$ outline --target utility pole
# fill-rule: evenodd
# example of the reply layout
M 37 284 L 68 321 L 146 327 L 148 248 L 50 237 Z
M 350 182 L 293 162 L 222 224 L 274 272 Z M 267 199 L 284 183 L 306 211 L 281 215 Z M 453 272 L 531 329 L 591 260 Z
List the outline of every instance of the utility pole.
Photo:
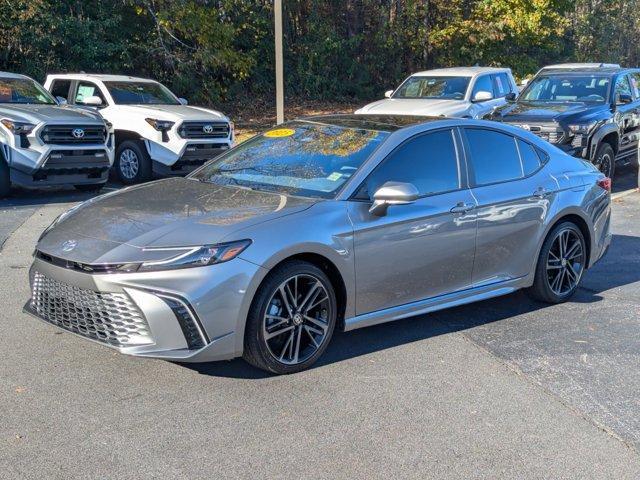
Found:
M 277 124 L 280 124 L 284 122 L 284 93 L 283 70 L 283 51 L 282 6 L 282 0 L 274 0 L 275 39 L 275 43 L 276 95 L 276 116 Z

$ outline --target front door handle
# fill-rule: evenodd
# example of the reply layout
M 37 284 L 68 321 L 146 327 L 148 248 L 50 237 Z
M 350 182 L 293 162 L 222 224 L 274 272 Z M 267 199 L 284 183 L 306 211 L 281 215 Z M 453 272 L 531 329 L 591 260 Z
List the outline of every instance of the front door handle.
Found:
M 465 213 L 469 211 L 474 209 L 476 207 L 475 204 L 460 202 L 451 208 L 450 212 L 453 213 Z
M 535 197 L 542 198 L 546 197 L 550 192 L 545 188 L 543 187 L 538 187 L 534 192 L 533 194 Z

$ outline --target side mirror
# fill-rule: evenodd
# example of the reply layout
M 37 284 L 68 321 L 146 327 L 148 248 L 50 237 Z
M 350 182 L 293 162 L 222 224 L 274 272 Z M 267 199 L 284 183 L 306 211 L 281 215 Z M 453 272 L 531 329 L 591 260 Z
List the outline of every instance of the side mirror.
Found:
M 618 94 L 617 102 L 615 103 L 620 104 L 628 104 L 633 102 L 633 99 L 631 95 L 623 93 L 619 93 L 621 94 Z
M 77 103 L 88 106 L 101 106 L 103 102 L 101 98 L 97 96 L 88 96 L 77 102 Z
M 374 200 L 369 210 L 372 215 L 381 216 L 386 215 L 389 205 L 403 205 L 415 202 L 420 197 L 419 192 L 415 186 L 411 183 L 393 182 L 385 182 L 374 194 L 373 198 Z
M 187 105 L 188 103 L 187 99 L 180 97 L 182 98 L 178 98 L 179 103 L 182 105 Z
M 392 94 L 393 94 L 394 90 L 389 90 L 384 93 L 385 98 L 391 98 Z
M 481 102 L 491 100 L 494 98 L 493 93 L 492 93 L 488 91 L 481 91 L 483 90 L 476 92 L 473 98 L 473 102 Z
M 60 96 L 56 96 L 55 98 L 59 106 L 65 105 L 68 103 L 66 99 L 65 98 Z
M 515 93 L 513 92 L 509 92 L 505 97 L 505 98 L 508 102 L 512 102 L 516 100 L 517 97 Z

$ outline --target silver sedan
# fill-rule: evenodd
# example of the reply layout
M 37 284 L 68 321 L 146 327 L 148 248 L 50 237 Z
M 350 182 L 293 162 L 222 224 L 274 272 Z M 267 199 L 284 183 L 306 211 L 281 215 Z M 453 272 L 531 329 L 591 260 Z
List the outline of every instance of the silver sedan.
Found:
M 309 367 L 324 353 L 336 328 L 350 330 L 502 295 L 525 287 L 537 300 L 554 303 L 565 301 L 575 292 L 586 270 L 602 257 L 610 244 L 610 181 L 588 163 L 569 156 L 528 132 L 496 123 L 457 119 L 341 115 L 304 118 L 267 131 L 223 154 L 188 177 L 161 180 L 96 197 L 63 214 L 40 236 L 30 274 L 32 297 L 25 308 L 48 323 L 132 355 L 188 362 L 223 360 L 241 356 L 255 366 L 276 373 L 292 373 Z

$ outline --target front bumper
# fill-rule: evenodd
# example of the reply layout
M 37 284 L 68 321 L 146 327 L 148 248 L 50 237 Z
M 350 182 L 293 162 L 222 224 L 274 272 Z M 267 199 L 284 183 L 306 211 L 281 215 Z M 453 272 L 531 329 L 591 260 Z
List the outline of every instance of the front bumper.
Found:
M 30 270 L 32 297 L 25 308 L 27 312 L 53 325 L 115 349 L 124 354 L 186 362 L 199 362 L 229 359 L 242 355 L 242 340 L 246 316 L 253 293 L 252 286 L 262 274 L 262 268 L 238 258 L 225 263 L 211 266 L 158 272 L 106 274 L 91 274 L 67 268 L 36 258 Z
M 182 154 L 173 164 L 169 165 L 153 160 L 153 172 L 158 175 L 162 176 L 185 175 L 195 170 L 207 162 L 215 158 L 230 148 L 229 144 L 213 143 L 191 143 L 186 145 Z
M 145 138 L 144 143 L 150 158 L 153 160 L 154 170 L 160 173 L 163 169 L 171 174 L 176 175 L 182 173 L 188 173 L 187 171 L 179 172 L 190 164 L 199 161 L 199 166 L 207 161 L 212 159 L 232 147 L 233 143 L 231 139 L 227 138 L 204 140 L 188 140 L 177 137 L 177 135 L 170 135 L 168 143 L 163 141 Z

